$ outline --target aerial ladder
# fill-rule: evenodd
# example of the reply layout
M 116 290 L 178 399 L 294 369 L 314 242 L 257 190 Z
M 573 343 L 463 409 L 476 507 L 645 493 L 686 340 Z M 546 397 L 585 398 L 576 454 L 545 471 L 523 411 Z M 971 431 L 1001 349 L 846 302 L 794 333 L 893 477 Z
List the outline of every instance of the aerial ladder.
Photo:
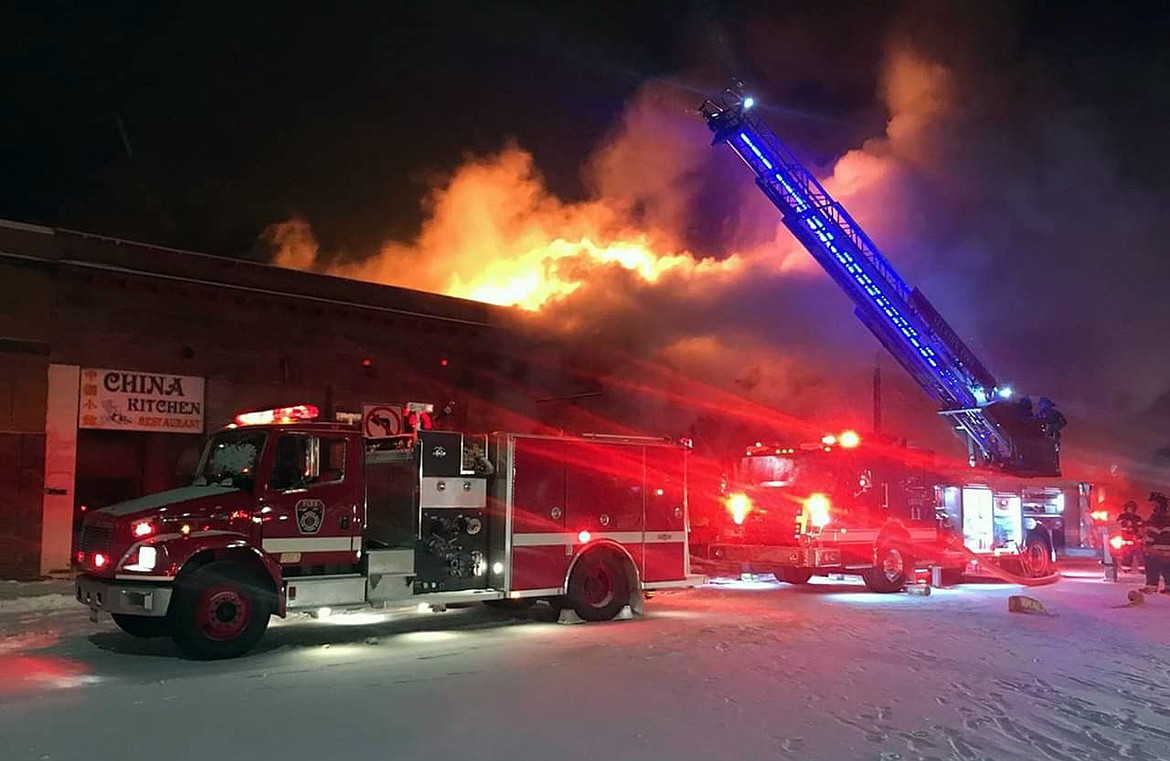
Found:
M 846 210 L 797 159 L 756 114 L 754 98 L 729 89 L 718 99 L 705 100 L 699 110 L 714 134 L 714 146 L 725 142 L 753 171 L 757 185 L 781 213 L 784 225 L 853 301 L 856 315 L 935 403 L 956 433 L 966 442 L 970 466 L 991 468 L 1019 476 L 1059 476 L 1059 434 L 1064 421 L 1053 405 L 1043 411 L 1048 417 L 1035 417 L 1029 408 L 1011 399 L 1011 388 L 1001 385 L 919 290 L 908 285 Z

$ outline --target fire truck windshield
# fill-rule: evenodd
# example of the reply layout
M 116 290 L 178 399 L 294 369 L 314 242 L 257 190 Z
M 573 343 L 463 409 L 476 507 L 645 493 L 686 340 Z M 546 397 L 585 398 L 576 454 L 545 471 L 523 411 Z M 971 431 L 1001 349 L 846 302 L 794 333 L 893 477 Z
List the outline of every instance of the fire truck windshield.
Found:
M 818 492 L 832 493 L 836 491 L 838 483 L 843 474 L 844 465 L 840 453 L 827 454 L 819 450 L 786 454 L 762 454 L 740 458 L 737 474 L 737 481 L 745 486 L 763 488 L 792 488 L 803 495 Z
M 193 482 L 194 486 L 217 485 L 246 490 L 251 490 L 254 481 L 255 469 L 264 445 L 266 434 L 263 430 L 245 430 L 222 431 L 210 439 L 204 452 Z
M 779 487 L 790 486 L 795 480 L 798 470 L 797 458 L 778 455 L 766 455 L 764 456 L 753 456 L 741 458 L 738 470 L 738 482 L 763 487 Z

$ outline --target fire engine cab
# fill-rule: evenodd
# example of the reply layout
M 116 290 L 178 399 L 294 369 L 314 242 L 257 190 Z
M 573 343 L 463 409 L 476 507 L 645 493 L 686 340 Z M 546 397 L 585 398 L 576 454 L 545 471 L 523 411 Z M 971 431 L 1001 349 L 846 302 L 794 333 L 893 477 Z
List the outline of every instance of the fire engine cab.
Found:
M 415 608 L 473 601 L 520 607 L 542 599 L 587 621 L 611 620 L 625 609 L 640 613 L 644 591 L 694 585 L 702 578 L 690 575 L 687 536 L 687 447 L 661 439 L 599 436 L 555 437 L 509 433 L 476 435 L 423 428 L 380 439 L 365 439 L 355 425 L 317 421 L 317 408 L 300 406 L 241 414 L 233 424 L 211 436 L 191 485 L 96 510 L 85 518 L 78 555 L 77 599 L 96 615 L 107 611 L 124 631 L 139 637 L 170 636 L 190 658 L 222 658 L 243 655 L 261 639 L 271 616 L 366 606 Z M 427 426 L 427 416 L 403 416 Z M 426 407 L 408 404 L 405 413 Z

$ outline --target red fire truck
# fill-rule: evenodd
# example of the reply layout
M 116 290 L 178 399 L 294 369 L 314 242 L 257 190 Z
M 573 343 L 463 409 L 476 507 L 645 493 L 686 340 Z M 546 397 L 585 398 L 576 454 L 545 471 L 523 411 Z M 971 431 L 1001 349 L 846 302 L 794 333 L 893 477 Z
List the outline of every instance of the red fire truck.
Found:
M 1089 509 L 1089 485 L 1070 481 L 1019 479 L 988 471 L 946 472 L 929 453 L 887 443 L 868 444 L 852 430 L 797 447 L 758 443 L 746 449 L 724 485 L 723 507 L 706 554 L 716 564 L 739 571 L 774 574 L 780 581 L 805 584 L 814 574 L 859 573 L 869 589 L 879 592 L 900 591 L 917 569 L 936 567 L 956 575 L 994 564 L 1034 578 L 1050 574 L 1057 552 L 1069 543 L 1079 543 L 1079 511 Z
M 86 516 L 77 557 L 76 597 L 96 616 L 107 611 L 124 631 L 139 637 L 171 636 L 186 655 L 203 659 L 239 656 L 253 647 L 265 632 L 270 616 L 363 606 L 412 607 L 474 601 L 521 607 L 542 598 L 589 621 L 611 620 L 626 608 L 637 614 L 646 590 L 693 585 L 702 579 L 690 575 L 687 536 L 686 447 L 660 439 L 621 437 L 551 437 L 505 433 L 471 435 L 453 431 L 419 430 L 382 439 L 367 439 L 352 425 L 316 421 L 317 409 L 306 405 L 241 415 L 234 424 L 210 437 L 192 485 L 103 508 Z

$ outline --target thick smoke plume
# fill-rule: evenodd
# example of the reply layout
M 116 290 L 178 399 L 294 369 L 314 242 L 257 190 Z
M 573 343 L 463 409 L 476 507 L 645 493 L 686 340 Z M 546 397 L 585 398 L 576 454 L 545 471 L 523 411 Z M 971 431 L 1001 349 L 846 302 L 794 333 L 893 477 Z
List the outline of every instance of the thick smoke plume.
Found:
M 869 425 L 869 377 L 879 346 L 850 315 L 850 305 L 781 226 L 777 214 L 727 148 L 712 149 L 692 92 L 658 80 L 645 85 L 612 133 L 585 164 L 589 200 L 568 203 L 549 192 L 531 155 L 514 143 L 494 155 L 470 157 L 425 199 L 426 220 L 414 241 L 391 241 L 365 258 L 343 259 L 319 249 L 308 221 L 296 219 L 273 225 L 265 232 L 278 264 L 525 308 L 540 326 L 570 343 L 578 338 L 819 425 Z M 1147 251 L 1164 240 L 1166 223 L 1149 200 L 1123 184 L 1089 113 L 1075 106 L 1035 67 L 1017 65 L 1007 44 L 982 45 L 998 29 L 951 35 L 929 28 L 898 28 L 888 46 L 879 96 L 889 115 L 883 132 L 841 153 L 822 179 L 910 281 L 920 286 L 1005 383 L 1059 400 L 1072 421 L 1070 454 L 1081 463 L 1137 469 L 1161 442 L 1131 421 L 1170 387 L 1170 354 L 1147 351 L 1167 329 L 1160 284 L 1170 273 L 1165 262 L 1154 263 Z M 886 428 L 952 448 L 945 429 L 891 361 L 880 360 L 887 369 Z M 642 394 L 638 413 L 599 401 L 596 407 L 674 433 L 710 420 L 709 411 L 681 420 L 674 402 L 654 409 Z M 647 390 L 664 381 L 633 363 L 623 371 L 612 367 L 612 354 L 596 358 L 594 372 L 622 376 Z M 784 120 L 769 119 L 783 138 Z

